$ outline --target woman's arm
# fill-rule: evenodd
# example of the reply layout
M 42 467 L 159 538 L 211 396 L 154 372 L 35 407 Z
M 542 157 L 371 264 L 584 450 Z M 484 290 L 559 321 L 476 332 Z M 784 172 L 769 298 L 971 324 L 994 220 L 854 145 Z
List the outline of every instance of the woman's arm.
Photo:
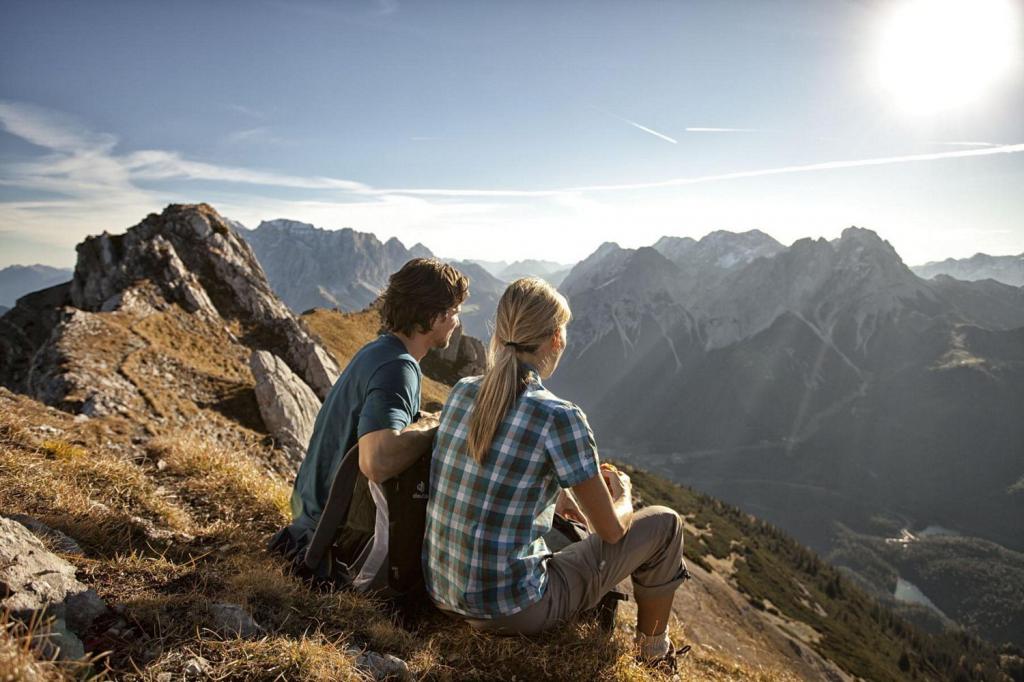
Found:
M 630 525 L 632 516 L 631 484 L 628 476 L 621 472 L 613 472 L 622 487 L 622 494 L 614 502 L 608 487 L 601 472 L 571 488 L 593 530 L 606 542 L 614 545 L 624 536 Z

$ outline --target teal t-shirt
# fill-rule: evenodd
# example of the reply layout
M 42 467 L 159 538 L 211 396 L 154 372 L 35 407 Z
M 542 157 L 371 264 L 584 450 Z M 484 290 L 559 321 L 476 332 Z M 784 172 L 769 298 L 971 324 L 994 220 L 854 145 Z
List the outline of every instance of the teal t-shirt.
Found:
M 392 334 L 383 334 L 358 351 L 329 392 L 317 417 L 305 458 L 299 468 L 291 499 L 293 519 L 297 524 L 314 528 L 327 500 L 334 475 L 344 454 L 366 433 L 384 429 L 401 430 L 414 420 L 420 409 L 421 371 L 418 363 L 408 352 L 403 342 Z M 372 532 L 374 515 L 365 479 L 360 473 L 349 514 L 349 526 Z

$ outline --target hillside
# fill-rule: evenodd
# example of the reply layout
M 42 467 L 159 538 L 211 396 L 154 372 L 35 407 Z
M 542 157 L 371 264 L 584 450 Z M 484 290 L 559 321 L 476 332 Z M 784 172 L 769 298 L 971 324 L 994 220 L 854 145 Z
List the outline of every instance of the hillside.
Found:
M 69 564 L 35 574 L 26 593 L 5 576 L 4 606 L 48 591 L 33 586 L 61 575 L 93 594 L 92 608 L 69 607 L 55 626 L 62 652 L 81 647 L 93 663 L 49 663 L 30 654 L 29 637 L 41 644 L 43 626 L 3 620 L 0 659 L 22 679 L 93 674 L 134 681 L 200 676 L 218 679 L 351 679 L 386 663 L 425 679 L 664 679 L 635 665 L 629 650 L 632 607 L 625 604 L 610 638 L 585 623 L 534 640 L 489 638 L 434 613 L 400 623 L 385 606 L 356 594 L 317 592 L 285 574 L 283 564 L 263 551 L 268 536 L 286 521 L 289 486 L 299 454 L 266 408 L 260 389 L 277 378 L 276 395 L 315 411 L 325 372 L 342 369 L 360 343 L 376 332 L 372 310 L 357 314 L 317 311 L 296 320 L 273 294 L 251 251 L 211 207 L 171 206 L 122 234 L 91 238 L 82 244 L 73 282 L 28 296 L 0 320 L 0 379 L 12 390 L 0 389 L 0 511 L 0 553 L 28 527 Z M 637 494 L 643 501 L 668 503 L 685 517 L 687 552 L 695 578 L 677 595 L 672 635 L 696 646 L 679 673 L 683 680 L 902 679 L 1024 679 L 1019 657 L 1004 655 L 966 635 L 925 636 L 870 599 L 855 585 L 778 530 L 722 503 L 633 469 Z M 0 571 L 49 554 L 38 546 L 5 554 Z M 279 377 L 259 374 L 263 355 L 275 360 Z M 437 381 L 424 383 L 431 396 L 442 401 L 448 388 Z
M 493 638 L 476 634 L 438 615 L 401 628 L 381 605 L 355 595 L 314 592 L 282 572 L 282 564 L 262 551 L 267 536 L 285 521 L 289 485 L 262 462 L 260 452 L 219 446 L 192 430 L 133 443 L 131 423 L 120 417 L 80 419 L 0 389 L 0 502 L 5 514 L 25 514 L 74 539 L 79 549 L 65 555 L 111 609 L 80 635 L 94 658 L 92 671 L 121 679 L 155 679 L 162 671 L 178 675 L 198 657 L 210 677 L 238 679 L 335 679 L 352 675 L 364 648 L 402 658 L 416 677 L 439 679 L 519 678 L 524 679 L 661 679 L 635 666 L 628 654 L 630 603 L 620 612 L 619 626 L 609 641 L 588 626 L 573 626 L 541 640 Z M 687 515 L 687 555 L 696 578 L 678 594 L 673 636 L 695 644 L 695 651 L 684 660 L 680 680 L 757 680 L 846 679 L 820 652 L 851 673 L 877 680 L 953 678 L 996 680 L 997 659 L 991 649 L 963 637 L 925 637 L 876 605 L 827 565 L 776 530 L 731 508 L 642 472 L 631 471 L 641 499 L 670 505 Z M 239 605 L 259 628 L 245 638 L 231 632 L 247 619 L 225 623 L 215 604 Z M 19 639 L 18 628 L 8 625 L 0 643 L 0 656 Z M 44 666 L 76 676 L 76 663 Z M 43 536 L 53 550 L 61 546 L 57 538 Z M 1008 658 L 1003 669 L 1022 678 Z

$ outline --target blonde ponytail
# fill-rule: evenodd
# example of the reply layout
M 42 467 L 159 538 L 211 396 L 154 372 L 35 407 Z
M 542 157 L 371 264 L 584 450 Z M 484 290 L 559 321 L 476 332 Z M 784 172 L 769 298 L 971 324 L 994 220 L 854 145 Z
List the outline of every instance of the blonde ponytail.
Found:
M 529 277 L 514 281 L 506 289 L 499 302 L 496 314 L 495 327 L 488 349 L 486 370 L 471 414 L 468 442 L 470 454 L 478 462 L 482 463 L 504 418 L 518 397 L 520 378 L 518 374 L 519 354 L 534 352 L 562 326 L 569 322 L 570 312 L 565 298 L 546 282 L 538 278 Z

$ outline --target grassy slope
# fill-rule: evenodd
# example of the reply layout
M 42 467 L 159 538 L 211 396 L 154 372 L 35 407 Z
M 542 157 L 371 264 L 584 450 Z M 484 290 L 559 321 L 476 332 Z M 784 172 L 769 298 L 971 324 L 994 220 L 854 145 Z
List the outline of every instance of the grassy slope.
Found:
M 93 670 L 126 679 L 155 679 L 160 672 L 180 673 L 187 656 L 198 653 L 212 662 L 214 676 L 239 679 L 334 679 L 354 676 L 353 659 L 345 647 L 365 647 L 403 657 L 417 676 L 435 679 L 661 679 L 631 662 L 627 631 L 618 628 L 610 640 L 586 625 L 572 626 L 539 640 L 487 638 L 438 616 L 401 628 L 381 605 L 361 596 L 315 592 L 284 573 L 281 564 L 262 551 L 267 537 L 286 520 L 288 484 L 267 467 L 264 445 L 241 440 L 218 446 L 208 434 L 189 430 L 165 431 L 143 440 L 132 422 L 117 418 L 79 420 L 33 401 L 0 391 L 0 510 L 34 516 L 80 541 L 84 555 L 71 557 L 83 579 L 120 612 L 97 622 L 85 641 L 98 658 Z M 871 679 L 899 679 L 899 658 L 905 650 L 910 675 L 992 679 L 992 654 L 969 641 L 925 639 L 875 606 L 818 559 L 775 530 L 731 508 L 642 472 L 634 472 L 637 491 L 647 501 L 669 504 L 712 533 L 688 538 L 687 553 L 694 562 L 739 555 L 735 580 L 752 602 L 811 624 L 825 636 L 818 649 L 848 670 Z M 377 330 L 371 315 L 316 312 L 303 318 L 343 365 Z M 710 652 L 696 652 L 685 660 L 681 680 L 792 679 L 785 671 L 753 670 Z M 208 605 L 218 602 L 241 603 L 264 628 L 265 637 L 249 640 L 217 635 Z M 18 633 L 4 626 L 0 652 L 17 651 Z M 425 399 L 443 400 L 448 388 L 425 381 Z
M 685 514 L 692 524 L 712 533 L 686 537 L 686 556 L 706 568 L 710 559 L 736 558 L 735 583 L 756 608 L 774 609 L 789 618 L 806 623 L 824 636 L 814 648 L 849 672 L 870 680 L 941 679 L 1002 679 L 1002 673 L 1012 673 L 1015 679 L 1024 679 L 1024 671 L 1019 662 L 1008 661 L 1001 672 L 994 648 L 976 639 L 962 634 L 926 635 L 882 607 L 833 567 L 778 529 L 735 508 L 632 467 L 627 467 L 644 502 L 668 505 Z

